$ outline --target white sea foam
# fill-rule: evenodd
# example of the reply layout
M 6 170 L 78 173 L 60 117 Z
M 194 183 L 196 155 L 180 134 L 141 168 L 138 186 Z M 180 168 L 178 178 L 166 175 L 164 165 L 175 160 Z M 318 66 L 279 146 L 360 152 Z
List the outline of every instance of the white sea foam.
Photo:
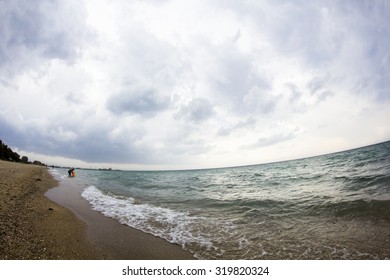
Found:
M 389 258 L 389 251 L 387 244 L 390 225 L 388 219 L 389 203 L 390 142 L 383 144 L 361 149 L 306 159 L 254 166 L 206 170 L 154 172 L 79 170 L 76 178 L 68 179 L 66 169 L 58 169 L 56 174 L 68 189 L 73 188 L 79 192 L 84 189 L 83 197 L 98 211 L 125 224 L 181 245 L 201 259 L 363 259 Z M 370 246 L 363 245 L 368 236 L 370 236 Z
M 60 174 L 57 169 L 51 168 L 49 168 L 48 171 L 51 175 L 56 176 L 60 176 Z
M 59 173 L 57 169 L 51 168 L 47 170 L 49 171 L 48 172 L 54 177 L 58 179 L 63 180 L 68 177 L 67 174 L 61 174 L 60 171 Z
M 165 239 L 170 242 L 179 244 L 188 249 L 188 244 L 195 243 L 207 249 L 212 247 L 211 241 L 196 231 L 196 224 L 206 222 L 205 218 L 192 216 L 188 213 L 175 211 L 171 209 L 155 206 L 149 204 L 136 202 L 133 198 L 113 195 L 104 193 L 94 186 L 88 186 L 82 193 L 82 197 L 90 203 L 93 209 L 100 212 L 104 215 L 116 219 L 121 223 Z

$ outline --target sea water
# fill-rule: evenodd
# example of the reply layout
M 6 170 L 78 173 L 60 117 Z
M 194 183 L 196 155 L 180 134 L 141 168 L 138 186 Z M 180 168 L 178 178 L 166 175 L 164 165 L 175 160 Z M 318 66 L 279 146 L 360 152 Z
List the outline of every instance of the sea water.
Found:
M 82 197 L 89 202 L 93 209 L 124 224 L 178 244 L 201 259 L 390 259 L 390 141 L 367 147 L 326 155 L 290 161 L 250 166 L 215 169 L 180 171 L 131 171 L 77 170 L 75 181 L 83 187 Z M 57 169 L 58 174 L 65 174 L 67 170 Z

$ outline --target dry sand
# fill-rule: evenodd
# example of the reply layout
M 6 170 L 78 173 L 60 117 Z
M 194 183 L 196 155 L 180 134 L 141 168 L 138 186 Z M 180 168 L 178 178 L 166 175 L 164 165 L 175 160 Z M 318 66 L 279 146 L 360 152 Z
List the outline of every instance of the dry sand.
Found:
M 47 198 L 44 194 L 49 189 L 57 186 L 58 182 L 52 178 L 45 167 L 0 161 L 0 259 L 71 259 L 75 260 L 90 259 L 193 259 L 192 255 L 179 247 L 166 241 L 123 225 L 83 206 L 79 203 L 77 207 L 64 207 Z M 66 203 L 67 199 L 60 191 L 61 200 Z
M 0 161 L 0 259 L 96 259 L 98 256 L 93 248 L 86 238 L 85 231 L 85 225 L 75 217 L 71 211 L 49 200 L 42 194 L 51 187 L 56 186 L 57 182 L 48 174 L 45 167 Z

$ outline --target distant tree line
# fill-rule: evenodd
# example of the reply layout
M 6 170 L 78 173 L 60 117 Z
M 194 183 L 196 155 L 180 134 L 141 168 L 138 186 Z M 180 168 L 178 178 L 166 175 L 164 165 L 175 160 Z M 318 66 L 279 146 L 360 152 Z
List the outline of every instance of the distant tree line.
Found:
M 16 162 L 28 164 L 42 165 L 46 165 L 39 161 L 29 162 L 28 157 L 26 156 L 19 157 L 21 156 L 19 154 L 15 152 L 4 143 L 3 143 L 1 139 L 0 140 L 0 160 Z

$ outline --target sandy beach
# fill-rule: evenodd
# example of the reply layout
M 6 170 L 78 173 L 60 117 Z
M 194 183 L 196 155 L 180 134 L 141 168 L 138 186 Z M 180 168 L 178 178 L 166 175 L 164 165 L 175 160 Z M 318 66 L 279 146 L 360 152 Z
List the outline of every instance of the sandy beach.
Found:
M 75 199 L 68 205 L 70 198 L 58 186 L 58 182 L 47 172 L 47 168 L 38 166 L 0 161 L 0 259 L 28 260 L 39 259 L 71 259 L 75 260 L 92 259 L 193 259 L 192 254 L 183 250 L 180 246 L 175 245 L 153 236 L 120 224 L 93 211 Z M 50 197 L 56 199 L 56 203 L 44 195 L 51 187 L 53 191 Z

